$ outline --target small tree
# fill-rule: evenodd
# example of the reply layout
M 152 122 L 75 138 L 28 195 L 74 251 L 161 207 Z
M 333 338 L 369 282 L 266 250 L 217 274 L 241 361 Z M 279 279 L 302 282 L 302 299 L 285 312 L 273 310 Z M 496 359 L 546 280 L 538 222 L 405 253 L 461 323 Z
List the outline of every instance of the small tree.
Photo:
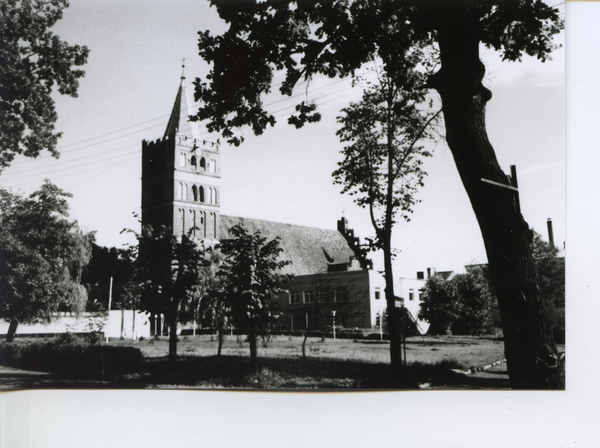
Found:
M 276 272 L 291 262 L 278 260 L 279 254 L 284 250 L 279 247 L 279 237 L 267 242 L 266 238 L 261 236 L 259 231 L 251 234 L 239 224 L 229 229 L 229 233 L 232 238 L 222 240 L 218 247 L 225 258 L 221 273 L 227 276 L 228 280 L 225 289 L 225 297 L 234 325 L 247 333 L 250 346 L 251 363 L 256 364 L 257 358 L 257 347 L 256 340 L 258 335 L 267 333 L 277 316 L 277 303 L 275 296 L 282 291 L 282 277 Z
M 432 115 L 419 110 L 419 105 L 425 101 L 424 91 L 417 88 L 425 82 L 425 75 L 417 69 L 425 57 L 418 48 L 411 51 L 403 50 L 403 56 L 393 70 L 390 66 L 384 74 L 378 74 L 377 84 L 368 83 L 360 103 L 351 103 L 349 107 L 341 110 L 345 114 L 337 119 L 343 126 L 337 133 L 342 142 L 349 142 L 342 152 L 344 159 L 339 163 L 339 167 L 333 174 L 335 183 L 343 185 L 342 192 L 353 196 L 356 204 L 368 209 L 375 235 L 370 241 L 370 249 L 383 251 L 386 288 L 386 296 L 390 342 L 390 354 L 392 367 L 399 367 L 401 363 L 401 330 L 395 303 L 394 280 L 392 265 L 393 251 L 391 243 L 393 226 L 399 218 L 409 222 L 416 201 L 415 196 L 426 174 L 422 168 L 423 158 L 432 155 L 416 143 L 421 138 L 431 136 L 426 127 L 437 114 Z
M 49 30 L 62 18 L 63 10 L 69 3 L 65 0 L 3 0 L 0 4 L 0 171 L 9 165 L 16 154 L 23 154 L 28 157 L 37 157 L 45 148 L 55 157 L 59 156 L 56 146 L 61 133 L 54 133 L 54 124 L 57 119 L 54 101 L 52 97 L 53 87 L 57 87 L 58 93 L 77 97 L 78 79 L 84 76 L 84 71 L 72 68 L 86 64 L 89 51 L 85 46 L 69 45 Z
M 94 237 L 94 233 L 84 233 L 78 228 L 77 223 L 68 219 L 68 204 L 65 198 L 73 196 L 46 180 L 41 188 L 26 198 L 0 188 L 0 296 L 2 300 L 0 304 L 0 317 L 10 323 L 6 342 L 11 342 L 14 338 L 19 323 L 27 323 L 42 320 L 50 321 L 53 313 L 59 310 L 73 310 L 77 312 L 84 310 L 87 300 L 86 290 L 81 284 L 82 270 L 91 257 L 91 244 Z
M 492 330 L 491 310 L 492 298 L 488 290 L 486 280 L 479 275 L 471 273 L 459 274 L 448 280 L 436 275 L 428 279 L 419 313 L 419 318 L 430 322 L 429 334 L 446 334 L 477 335 L 487 333 Z
M 198 244 L 185 235 L 179 238 L 172 235 L 171 231 L 163 226 L 157 229 L 148 225 L 143 227 L 141 233 L 133 232 L 138 240 L 138 245 L 130 247 L 133 256 L 137 261 L 137 280 L 140 284 L 141 293 L 140 308 L 153 313 L 166 313 L 169 329 L 169 360 L 175 363 L 177 356 L 177 328 L 181 305 L 192 301 L 199 287 L 205 279 L 204 269 L 210 262 L 207 251 L 202 244 Z

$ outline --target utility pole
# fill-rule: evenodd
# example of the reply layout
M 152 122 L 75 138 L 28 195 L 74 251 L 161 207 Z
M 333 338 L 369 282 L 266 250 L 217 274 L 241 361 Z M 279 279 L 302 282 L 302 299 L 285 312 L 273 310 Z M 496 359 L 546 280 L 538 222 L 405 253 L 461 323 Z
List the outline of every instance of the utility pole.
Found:
M 112 276 L 110 277 L 109 292 L 108 312 L 107 324 L 108 326 L 108 322 L 110 319 L 110 314 L 112 299 L 112 290 L 113 278 Z M 106 336 L 106 341 L 107 345 L 109 341 L 109 338 L 107 334 Z

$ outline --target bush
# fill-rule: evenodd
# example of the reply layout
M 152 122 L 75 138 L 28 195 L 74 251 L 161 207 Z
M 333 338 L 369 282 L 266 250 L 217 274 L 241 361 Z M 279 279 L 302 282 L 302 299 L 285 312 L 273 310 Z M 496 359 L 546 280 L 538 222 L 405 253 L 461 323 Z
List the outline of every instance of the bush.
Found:
M 47 341 L 0 343 L 0 363 L 12 367 L 57 373 L 71 377 L 83 377 L 93 379 L 108 379 L 118 377 L 125 373 L 136 370 L 144 358 L 141 351 L 136 347 L 105 346 L 98 344 L 96 335 L 80 338 L 69 333 L 65 333 L 54 339 Z
M 284 378 L 277 372 L 271 370 L 265 367 L 262 368 L 262 369 L 250 375 L 245 379 L 244 386 L 247 387 L 261 389 L 279 389 L 284 382 Z
M 430 322 L 429 334 L 483 335 L 493 332 L 493 323 L 491 318 L 492 300 L 485 279 L 476 274 L 468 273 L 454 276 L 451 280 L 446 280 L 439 276 L 433 276 L 427 282 L 422 305 L 419 314 L 419 318 Z

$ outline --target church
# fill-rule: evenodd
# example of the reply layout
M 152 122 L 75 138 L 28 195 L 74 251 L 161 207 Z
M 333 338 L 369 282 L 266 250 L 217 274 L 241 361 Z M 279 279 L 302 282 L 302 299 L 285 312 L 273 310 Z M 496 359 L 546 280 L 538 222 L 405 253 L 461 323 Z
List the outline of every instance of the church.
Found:
M 292 331 L 317 330 L 331 330 L 335 328 L 356 328 L 380 331 L 386 307 L 384 294 L 385 284 L 383 277 L 372 269 L 365 252 L 344 218 L 337 222 L 337 231 L 240 217 L 220 215 L 221 176 L 226 174 L 226 167 L 221 166 L 219 144 L 201 139 L 197 124 L 188 120 L 191 102 L 186 89 L 185 77 L 182 75 L 171 114 L 162 139 L 142 143 L 142 225 L 149 224 L 155 227 L 163 225 L 171 228 L 175 237 L 190 233 L 192 238 L 214 245 L 222 238 L 228 238 L 228 229 L 238 224 L 253 233 L 257 231 L 270 240 L 280 236 L 281 258 L 292 262 L 281 271 L 294 277 L 288 291 L 279 298 L 282 312 L 278 322 L 278 329 Z M 398 298 L 397 306 L 402 306 L 403 300 Z

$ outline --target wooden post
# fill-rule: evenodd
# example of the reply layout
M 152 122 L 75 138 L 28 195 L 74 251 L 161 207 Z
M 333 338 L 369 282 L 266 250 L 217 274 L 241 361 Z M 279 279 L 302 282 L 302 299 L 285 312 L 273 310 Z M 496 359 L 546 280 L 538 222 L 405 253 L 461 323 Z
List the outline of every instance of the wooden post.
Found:
M 510 180 L 511 178 L 511 184 L 517 191 L 515 194 L 515 206 L 517 213 L 521 214 L 520 203 L 519 195 L 518 190 L 518 181 L 517 177 L 516 166 L 511 164 L 510 168 L 511 172 Z

